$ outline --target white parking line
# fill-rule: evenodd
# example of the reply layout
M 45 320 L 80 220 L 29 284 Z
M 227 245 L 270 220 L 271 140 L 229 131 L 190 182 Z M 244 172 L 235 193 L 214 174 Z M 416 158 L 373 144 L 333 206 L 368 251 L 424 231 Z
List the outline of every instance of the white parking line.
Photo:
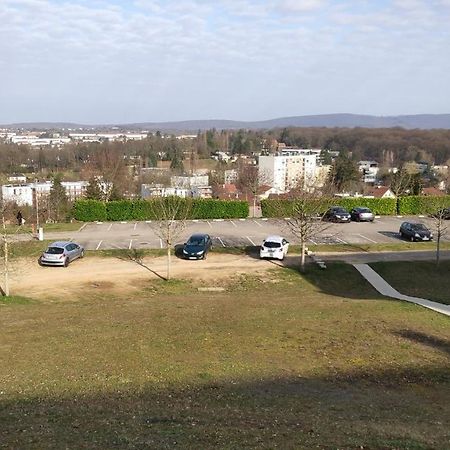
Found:
M 257 246 L 256 245 L 253 241 L 249 236 L 246 236 L 246 237 L 253 246 Z
M 262 227 L 262 225 L 255 220 L 252 221 L 255 223 L 260 227 Z
M 226 247 L 224 243 L 220 237 L 217 237 L 217 238 L 220 242 L 223 247 Z
M 246 221 L 246 219 L 244 218 L 240 218 L 239 221 Z
M 316 243 L 313 239 L 310 238 L 309 240 L 312 244 L 317 245 L 317 241 Z
M 237 226 L 232 220 L 228 221 L 235 227 L 237 227 Z
M 127 221 L 122 221 L 119 223 L 123 224 L 127 224 Z
M 110 231 L 113 225 L 113 223 L 111 223 L 108 228 L 107 231 Z
M 101 240 L 100 240 L 96 248 L 97 251 L 100 247 L 103 241 Z
M 260 220 L 264 221 L 268 221 L 268 218 L 261 218 Z
M 336 240 L 344 244 L 349 244 L 347 242 L 343 240 L 338 237 L 335 237 Z
M 103 224 L 103 222 L 99 221 L 97 221 L 96 224 L 99 225 Z
M 367 240 L 373 243 L 377 243 L 377 241 L 371 239 L 361 234 L 358 234 L 358 236 L 362 237 L 362 238 Z
M 162 250 L 163 246 L 163 242 L 161 238 L 160 239 L 160 247 Z
M 145 223 L 150 223 L 153 221 L 150 220 L 146 220 Z
M 137 221 L 134 225 L 134 230 L 136 230 L 137 225 Z
M 131 239 L 129 244 L 128 249 L 131 249 L 132 247 L 132 245 L 133 239 Z
M 78 232 L 80 232 L 85 228 L 87 224 L 86 223 L 84 224 L 79 228 Z
M 225 220 L 223 219 L 213 219 L 214 222 L 222 222 Z
M 197 219 L 193 219 L 192 222 L 197 223 L 200 221 Z
M 211 228 L 212 228 L 212 227 L 211 223 L 207 220 L 206 221 Z

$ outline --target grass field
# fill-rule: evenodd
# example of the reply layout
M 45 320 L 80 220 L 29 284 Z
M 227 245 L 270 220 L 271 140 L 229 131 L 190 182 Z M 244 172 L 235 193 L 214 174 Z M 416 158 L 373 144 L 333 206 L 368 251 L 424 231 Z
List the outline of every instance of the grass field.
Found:
M 438 268 L 434 261 L 386 262 L 380 262 L 369 264 L 396 289 L 403 294 L 419 297 L 440 302 L 446 304 L 450 304 L 450 261 L 446 260 L 441 261 Z
M 445 449 L 450 447 L 450 371 L 450 319 L 410 304 L 382 299 L 365 283 L 351 266 L 335 263 L 326 272 L 312 267 L 305 277 L 290 269 L 275 269 L 262 276 L 244 276 L 211 284 L 225 288 L 223 292 L 198 292 L 196 281 L 142 281 L 139 289 L 125 294 L 102 284 L 74 292 L 73 297 L 57 300 L 15 298 L 0 304 L 0 424 L 0 448 L 225 448 L 296 448 Z
M 70 222 L 68 223 L 55 223 L 41 224 L 41 226 L 44 230 L 44 232 L 56 232 L 75 231 L 79 230 L 83 223 L 77 222 Z M 6 225 L 6 234 L 31 234 L 33 230 L 32 229 L 31 225 L 25 224 L 24 226 L 10 225 Z

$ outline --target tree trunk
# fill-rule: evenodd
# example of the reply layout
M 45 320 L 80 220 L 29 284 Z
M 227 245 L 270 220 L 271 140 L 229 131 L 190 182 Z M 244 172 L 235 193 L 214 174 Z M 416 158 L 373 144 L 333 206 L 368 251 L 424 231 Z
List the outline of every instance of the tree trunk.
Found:
M 166 280 L 170 280 L 171 258 L 171 247 L 168 243 L 167 246 L 167 273 Z
M 306 244 L 304 240 L 302 238 L 301 245 L 301 262 L 300 266 L 301 272 L 305 272 L 305 258 Z
M 438 231 L 437 236 L 436 254 L 436 266 L 439 267 L 440 261 L 440 243 L 441 235 L 440 231 Z
M 6 235 L 5 234 L 4 241 L 4 266 L 5 264 L 4 271 L 4 280 L 5 284 L 4 295 L 8 297 L 10 293 L 9 288 L 9 277 L 8 256 L 8 244 Z

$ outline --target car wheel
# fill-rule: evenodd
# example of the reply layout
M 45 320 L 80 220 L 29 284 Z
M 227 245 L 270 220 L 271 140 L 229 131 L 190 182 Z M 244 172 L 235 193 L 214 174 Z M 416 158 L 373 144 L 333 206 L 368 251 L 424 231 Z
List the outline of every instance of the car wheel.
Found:
M 411 242 L 414 242 L 415 240 L 414 236 L 411 236 L 410 239 Z
M 70 260 L 69 262 L 69 258 L 66 257 L 65 261 L 64 262 L 64 267 L 68 267 Z
M 38 258 L 38 263 L 40 266 L 44 266 L 43 265 L 41 258 Z
M 207 253 L 206 252 L 202 255 L 202 259 L 205 260 L 207 257 Z
M 85 250 L 82 250 L 80 256 L 80 258 L 84 258 L 84 254 L 85 256 L 84 251 Z

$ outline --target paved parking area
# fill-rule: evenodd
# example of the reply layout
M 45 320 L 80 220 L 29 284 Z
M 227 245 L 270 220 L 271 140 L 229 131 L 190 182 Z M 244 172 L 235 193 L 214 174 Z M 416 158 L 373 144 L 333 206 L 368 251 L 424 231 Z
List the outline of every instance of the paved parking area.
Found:
M 45 235 L 45 239 L 72 239 L 82 244 L 88 250 L 111 249 L 152 248 L 163 248 L 164 244 L 154 231 L 156 223 L 149 222 L 127 222 L 91 223 L 83 225 L 78 231 L 69 233 L 49 233 Z M 298 239 L 293 236 L 283 220 L 259 218 L 255 219 L 246 219 L 220 220 L 188 220 L 186 228 L 176 241 L 183 244 L 193 232 L 202 232 L 210 234 L 216 246 L 229 247 L 255 245 L 260 245 L 264 238 L 272 234 L 279 234 L 284 236 L 293 244 L 298 244 Z M 389 217 L 378 218 L 372 223 L 365 223 L 331 224 L 311 239 L 312 244 L 366 244 L 404 242 L 399 237 L 398 232 L 401 222 L 405 220 L 419 221 L 431 226 L 433 221 L 422 217 Z M 445 239 L 450 240 L 450 236 Z

